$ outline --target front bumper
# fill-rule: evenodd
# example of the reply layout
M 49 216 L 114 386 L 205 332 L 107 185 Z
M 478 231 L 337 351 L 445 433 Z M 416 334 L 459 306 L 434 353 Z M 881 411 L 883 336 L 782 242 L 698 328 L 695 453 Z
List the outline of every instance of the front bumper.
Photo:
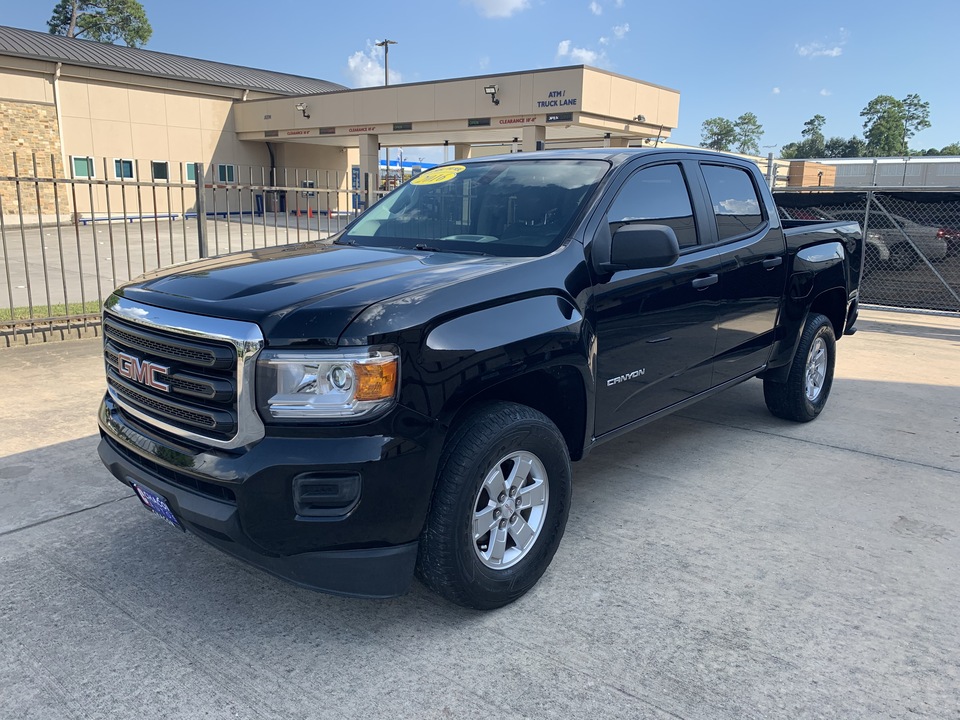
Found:
M 398 408 L 376 425 L 376 430 L 407 431 L 361 434 L 340 429 L 321 435 L 268 436 L 252 446 L 233 452 L 189 445 L 140 425 L 121 411 L 107 395 L 100 408 L 99 419 L 101 434 L 99 453 L 105 465 L 117 479 L 128 485 L 136 482 L 163 496 L 186 529 L 222 550 L 295 584 L 324 592 L 363 597 L 391 597 L 405 593 L 411 583 L 419 536 L 427 511 L 436 469 L 436 452 L 419 438 L 428 436 L 431 420 Z M 341 515 L 302 517 L 295 512 L 293 479 L 307 472 L 353 473 L 361 476 L 360 499 Z

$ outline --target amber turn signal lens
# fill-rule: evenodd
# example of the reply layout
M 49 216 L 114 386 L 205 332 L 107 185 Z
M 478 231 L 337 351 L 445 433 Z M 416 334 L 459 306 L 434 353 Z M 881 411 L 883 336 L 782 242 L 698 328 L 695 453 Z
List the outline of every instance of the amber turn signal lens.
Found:
M 358 401 L 372 401 L 389 399 L 393 397 L 396 391 L 398 362 L 397 357 L 384 362 L 376 362 L 358 363 L 354 366 L 357 382 L 355 398 Z

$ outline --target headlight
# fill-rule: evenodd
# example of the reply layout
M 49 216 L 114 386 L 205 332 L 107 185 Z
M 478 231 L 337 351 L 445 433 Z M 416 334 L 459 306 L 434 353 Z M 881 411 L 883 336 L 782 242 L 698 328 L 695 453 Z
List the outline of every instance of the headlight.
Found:
M 347 351 L 263 351 L 258 361 L 257 389 L 258 403 L 265 416 L 276 418 L 351 419 L 371 415 L 390 406 L 396 398 L 399 375 L 399 356 L 391 350 L 365 348 Z

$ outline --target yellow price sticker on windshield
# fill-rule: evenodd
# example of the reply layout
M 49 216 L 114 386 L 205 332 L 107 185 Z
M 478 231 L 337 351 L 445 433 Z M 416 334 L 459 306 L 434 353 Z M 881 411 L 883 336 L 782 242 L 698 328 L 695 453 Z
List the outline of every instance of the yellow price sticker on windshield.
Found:
M 444 183 L 454 179 L 458 174 L 467 168 L 462 165 L 453 165 L 435 168 L 421 174 L 410 181 L 414 185 L 428 185 Z

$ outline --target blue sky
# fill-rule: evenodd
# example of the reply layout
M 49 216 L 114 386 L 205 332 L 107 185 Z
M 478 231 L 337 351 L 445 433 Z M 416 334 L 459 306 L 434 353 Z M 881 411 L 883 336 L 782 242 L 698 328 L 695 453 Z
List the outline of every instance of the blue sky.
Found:
M 859 112 L 874 96 L 918 94 L 930 104 L 932 127 L 912 138 L 911 148 L 941 147 L 960 140 L 960 94 L 957 90 L 958 46 L 954 31 L 960 19 L 958 0 L 926 0 L 896 6 L 858 0 L 706 3 L 683 0 L 655 4 L 631 0 L 489 0 L 321 2 L 263 1 L 143 0 L 154 31 L 148 49 L 316 77 L 355 87 L 383 83 L 382 51 L 371 44 L 385 37 L 399 42 L 390 49 L 391 82 L 411 82 L 575 64 L 588 64 L 681 91 L 680 124 L 672 140 L 697 145 L 703 119 L 718 116 L 734 119 L 743 112 L 754 111 L 764 128 L 763 146 L 779 146 L 799 139 L 804 121 L 818 113 L 826 116 L 826 136 L 863 134 Z M 4 3 L 0 24 L 44 31 L 55 0 Z

